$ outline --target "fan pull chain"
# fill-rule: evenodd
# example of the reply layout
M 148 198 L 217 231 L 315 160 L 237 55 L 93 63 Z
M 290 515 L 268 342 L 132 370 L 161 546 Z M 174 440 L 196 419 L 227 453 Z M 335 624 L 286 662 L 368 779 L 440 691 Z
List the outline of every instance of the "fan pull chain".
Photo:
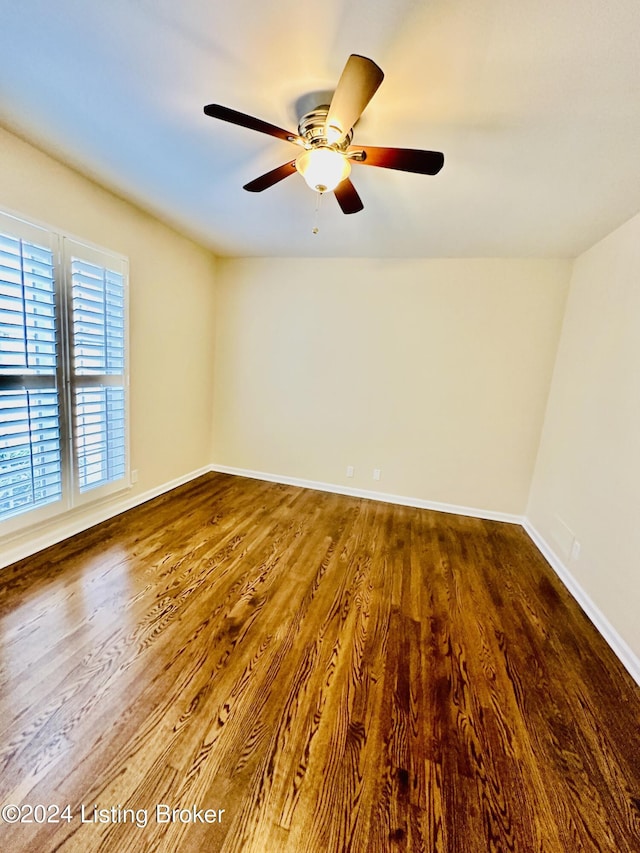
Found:
M 314 224 L 311 232 L 315 235 L 319 233 L 319 224 L 318 226 L 321 201 L 323 193 L 317 192 L 316 195 L 315 213 L 314 218 Z

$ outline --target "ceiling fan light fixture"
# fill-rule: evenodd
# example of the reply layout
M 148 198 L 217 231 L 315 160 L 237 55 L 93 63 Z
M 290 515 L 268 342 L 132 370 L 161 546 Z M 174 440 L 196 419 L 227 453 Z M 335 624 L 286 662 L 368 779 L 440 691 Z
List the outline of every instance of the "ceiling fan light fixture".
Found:
M 332 148 L 325 146 L 319 146 L 307 150 L 298 157 L 295 163 L 296 168 L 310 188 L 321 193 L 333 191 L 351 172 L 351 165 L 348 159 L 341 153 Z
M 309 187 L 319 194 L 333 191 L 342 213 L 351 214 L 363 210 L 362 200 L 349 178 L 352 162 L 371 166 L 424 175 L 436 175 L 444 165 L 444 155 L 440 152 L 426 150 L 352 145 L 354 127 L 383 80 L 384 74 L 374 61 L 358 54 L 350 54 L 334 93 L 314 92 L 295 102 L 309 106 L 312 95 L 315 102 L 329 94 L 329 103 L 321 103 L 300 116 L 297 134 L 236 110 L 217 104 L 209 104 L 204 107 L 205 115 L 281 139 L 304 149 L 299 155 L 244 185 L 245 191 L 262 192 L 298 171 Z

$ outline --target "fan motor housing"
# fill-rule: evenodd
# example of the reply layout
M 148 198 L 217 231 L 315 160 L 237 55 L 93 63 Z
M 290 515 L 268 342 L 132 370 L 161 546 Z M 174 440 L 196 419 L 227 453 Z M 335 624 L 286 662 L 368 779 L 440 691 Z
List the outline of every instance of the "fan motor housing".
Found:
M 303 115 L 298 126 L 298 133 L 305 140 L 309 147 L 324 146 L 329 146 L 325 131 L 326 120 L 329 110 L 329 105 L 321 105 Z M 340 151 L 346 151 L 351 142 L 353 134 L 351 129 L 342 140 L 336 143 L 331 143 L 330 147 Z

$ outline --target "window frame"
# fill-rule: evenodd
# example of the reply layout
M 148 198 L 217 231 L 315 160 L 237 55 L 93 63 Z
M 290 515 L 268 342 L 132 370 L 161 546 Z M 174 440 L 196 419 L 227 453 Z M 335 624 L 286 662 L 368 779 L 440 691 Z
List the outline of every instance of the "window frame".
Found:
M 58 422 L 60 437 L 61 497 L 42 506 L 23 510 L 0 520 L 0 538 L 20 533 L 35 525 L 48 522 L 58 517 L 104 501 L 131 489 L 130 428 L 129 270 L 128 257 L 40 222 L 27 219 L 23 215 L 0 208 L 0 230 L 14 237 L 46 245 L 52 253 L 56 317 L 56 361 L 55 384 L 58 394 Z M 122 275 L 124 320 L 123 325 L 123 341 L 124 367 L 120 385 L 124 393 L 124 477 L 80 491 L 74 423 L 73 318 L 73 303 L 71 262 L 72 252 L 84 261 L 113 270 Z M 51 384 L 50 373 L 44 381 L 28 373 L 4 374 L 2 387 L 10 387 L 13 383 L 18 388 Z M 90 384 L 98 385 L 99 376 L 91 378 Z

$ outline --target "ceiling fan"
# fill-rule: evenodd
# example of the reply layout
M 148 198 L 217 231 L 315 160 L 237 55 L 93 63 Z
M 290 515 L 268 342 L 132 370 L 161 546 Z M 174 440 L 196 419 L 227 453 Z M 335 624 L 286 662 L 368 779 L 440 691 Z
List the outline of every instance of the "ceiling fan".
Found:
M 444 165 L 443 153 L 425 150 L 352 145 L 353 128 L 383 80 L 384 73 L 372 60 L 354 53 L 348 59 L 329 105 L 321 105 L 302 116 L 296 134 L 235 110 L 216 104 L 204 106 L 204 114 L 282 139 L 303 149 L 297 157 L 244 185 L 244 189 L 251 192 L 262 192 L 297 171 L 301 174 L 309 187 L 319 193 L 333 191 L 343 212 L 349 214 L 363 210 L 363 204 L 350 178 L 351 164 L 356 163 L 421 174 L 436 175 Z

